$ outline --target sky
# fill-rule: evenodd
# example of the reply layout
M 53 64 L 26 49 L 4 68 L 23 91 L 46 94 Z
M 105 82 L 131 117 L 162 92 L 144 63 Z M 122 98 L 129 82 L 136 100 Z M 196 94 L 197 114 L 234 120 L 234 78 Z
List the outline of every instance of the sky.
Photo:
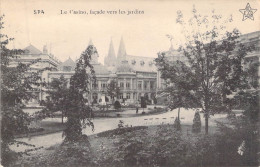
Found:
M 177 11 L 183 11 L 184 19 L 188 20 L 191 16 L 193 5 L 201 15 L 209 15 L 212 10 L 226 18 L 232 15 L 233 22 L 227 25 L 228 29 L 238 28 L 244 34 L 260 30 L 260 0 L 233 0 L 225 1 L 221 0 L 217 1 L 195 0 L 182 1 L 180 0 L 142 0 L 138 1 L 114 0 L 107 1 L 101 0 L 92 1 L 82 0 L 0 0 L 1 15 L 5 15 L 4 21 L 5 23 L 4 28 L 1 33 L 6 33 L 9 37 L 13 37 L 16 39 L 8 45 L 9 48 L 20 48 L 22 49 L 31 44 L 42 51 L 43 46 L 47 45 L 48 50 L 56 57 L 63 62 L 70 57 L 74 60 L 87 48 L 90 38 L 97 49 L 99 54 L 99 62 L 103 63 L 105 57 L 108 53 L 110 41 L 113 41 L 115 52 L 117 55 L 120 40 L 123 36 L 127 54 L 131 55 L 149 57 L 156 57 L 158 52 L 164 51 L 169 49 L 171 45 L 169 38 L 165 35 L 169 34 L 173 36 L 173 47 L 177 49 L 184 39 L 182 32 L 183 27 L 176 23 Z M 244 9 L 248 2 L 252 8 L 257 10 L 254 14 L 254 20 L 248 19 L 242 21 L 243 16 L 238 9 Z M 89 14 L 68 14 L 71 11 L 82 11 Z M 92 11 L 104 11 L 106 14 L 90 14 L 90 9 Z M 138 14 L 128 14 L 128 11 L 136 11 L 141 12 Z M 107 11 L 116 11 L 118 14 L 108 14 Z M 119 14 L 119 10 L 127 12 L 124 14 Z M 69 12 L 64 15 L 64 11 Z

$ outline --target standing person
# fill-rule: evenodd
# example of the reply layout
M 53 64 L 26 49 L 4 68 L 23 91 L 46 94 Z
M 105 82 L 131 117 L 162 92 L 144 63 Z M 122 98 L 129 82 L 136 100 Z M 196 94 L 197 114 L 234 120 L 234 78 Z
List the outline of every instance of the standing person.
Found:
M 136 108 L 136 114 L 138 114 L 138 105 Z

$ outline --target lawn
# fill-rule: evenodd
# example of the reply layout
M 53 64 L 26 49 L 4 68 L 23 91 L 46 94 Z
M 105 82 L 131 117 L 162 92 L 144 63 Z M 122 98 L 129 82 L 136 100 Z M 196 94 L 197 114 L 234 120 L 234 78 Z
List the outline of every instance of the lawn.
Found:
M 63 131 L 66 127 L 66 123 L 62 124 L 60 121 L 61 119 L 61 117 L 57 115 L 60 113 L 57 113 L 55 118 L 47 118 L 46 120 L 42 120 L 37 122 L 35 127 L 34 126 L 29 129 L 29 133 L 27 134 L 17 134 L 16 133 L 15 138 L 19 138 L 31 136 L 36 136 L 48 134 Z M 135 111 L 131 112 L 127 111 L 118 112 L 112 111 L 99 111 L 95 112 L 95 118 L 107 118 L 126 117 L 135 117 L 142 116 L 142 115 L 139 111 L 139 114 L 136 114 Z M 157 108 L 155 109 L 149 109 L 149 111 L 147 111 L 145 115 L 154 115 L 159 114 L 165 112 L 162 108 Z M 66 122 L 66 119 L 63 121 Z M 60 120 L 56 120 L 59 119 L 60 119 Z
M 192 125 L 181 125 L 181 131 L 177 131 L 172 124 L 165 124 L 150 126 L 124 127 L 99 133 L 88 137 L 84 134 L 79 141 L 72 143 L 65 142 L 51 146 L 51 147 L 34 152 L 30 155 L 26 155 L 20 158 L 14 166 L 68 166 L 82 166 L 105 167 L 110 166 L 121 167 L 136 166 L 140 167 L 153 166 L 175 166 L 179 167 L 194 166 L 238 166 L 253 165 L 257 163 L 257 159 L 253 156 L 257 150 L 257 141 L 252 138 L 254 128 L 245 120 L 240 117 L 231 117 L 230 121 L 218 126 L 209 126 L 209 135 L 205 135 L 204 127 L 201 127 L 201 132 L 197 133 L 192 133 Z M 244 148 L 249 148 L 250 153 L 246 152 Z M 229 123 L 237 126 L 225 126 Z M 246 145 L 245 140 L 249 142 Z
M 36 136 L 48 134 L 57 132 L 62 131 L 66 128 L 65 126 L 67 125 L 60 123 L 62 122 L 49 121 L 41 120 L 43 121 L 39 121 L 37 124 L 38 127 L 36 128 L 32 128 L 31 132 L 30 132 L 27 134 L 19 134 L 15 135 L 15 138 L 20 138 L 30 136 Z

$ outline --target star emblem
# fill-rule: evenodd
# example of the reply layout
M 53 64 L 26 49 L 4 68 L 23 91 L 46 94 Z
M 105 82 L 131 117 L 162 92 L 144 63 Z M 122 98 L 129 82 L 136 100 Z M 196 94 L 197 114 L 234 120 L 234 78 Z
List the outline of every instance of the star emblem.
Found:
M 254 16 L 252 15 L 258 10 L 256 9 L 252 9 L 249 3 L 248 2 L 245 8 L 246 9 L 240 9 L 239 11 L 243 14 L 243 18 L 242 21 L 247 20 L 245 19 L 249 19 L 254 20 Z

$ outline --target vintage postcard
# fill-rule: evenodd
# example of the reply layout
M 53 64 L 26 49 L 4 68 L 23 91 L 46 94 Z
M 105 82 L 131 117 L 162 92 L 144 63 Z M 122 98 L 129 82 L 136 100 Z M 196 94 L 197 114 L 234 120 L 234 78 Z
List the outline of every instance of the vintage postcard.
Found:
M 137 1 L 115 0 L 0 0 L 1 82 L 1 166 L 50 166 L 100 166 L 104 167 L 115 166 L 177 166 L 259 166 L 260 160 L 259 116 L 260 56 L 260 0 L 223 1 L 190 0 L 186 1 L 174 0 L 141 0 Z

